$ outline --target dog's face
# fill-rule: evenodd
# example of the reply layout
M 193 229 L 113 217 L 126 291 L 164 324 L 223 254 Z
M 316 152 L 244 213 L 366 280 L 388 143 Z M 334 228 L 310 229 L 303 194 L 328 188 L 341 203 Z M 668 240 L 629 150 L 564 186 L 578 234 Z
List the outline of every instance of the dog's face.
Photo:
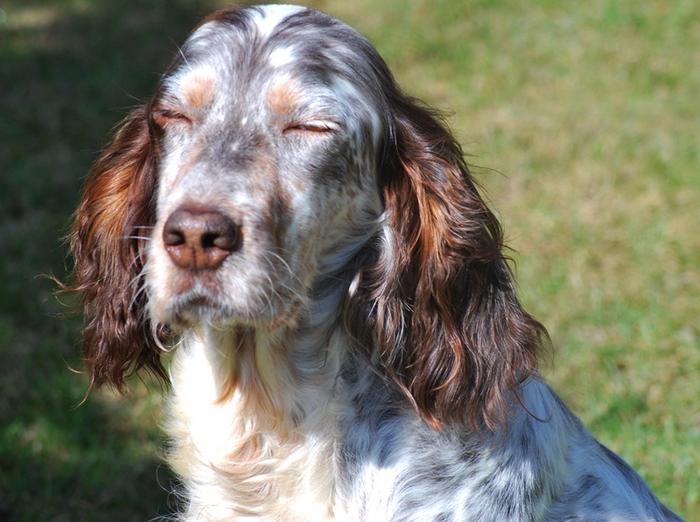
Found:
M 182 48 L 182 54 L 164 78 L 150 111 L 159 142 L 155 224 L 147 252 L 145 269 L 150 319 L 178 329 L 204 321 L 222 324 L 251 323 L 261 325 L 292 321 L 303 306 L 312 279 L 336 256 L 344 256 L 354 237 L 369 235 L 381 208 L 376 177 L 376 166 L 380 135 L 384 126 L 378 115 L 380 102 L 367 93 L 371 62 L 347 41 L 362 39 L 357 33 L 320 14 L 297 8 L 275 6 L 238 11 L 235 20 L 213 18 L 196 29 Z M 322 34 L 317 31 L 319 20 L 330 25 Z
M 111 383 L 121 388 L 131 370 L 144 367 L 167 379 L 158 348 L 166 324 L 176 334 L 205 323 L 224 328 L 243 326 L 258 330 L 314 323 L 300 321 L 303 309 L 322 310 L 332 319 L 343 313 L 343 327 L 370 352 L 430 424 L 467 416 L 472 426 L 494 426 L 507 409 L 507 391 L 536 367 L 536 349 L 545 330 L 520 307 L 504 257 L 500 226 L 475 188 L 457 142 L 435 112 L 402 93 L 382 59 L 367 40 L 346 25 L 321 13 L 299 7 L 269 6 L 234 9 L 212 16 L 194 31 L 164 76 L 151 102 L 131 112 L 93 167 L 76 213 L 71 235 L 71 249 L 75 259 L 73 291 L 81 294 L 85 318 L 84 349 L 93 384 Z

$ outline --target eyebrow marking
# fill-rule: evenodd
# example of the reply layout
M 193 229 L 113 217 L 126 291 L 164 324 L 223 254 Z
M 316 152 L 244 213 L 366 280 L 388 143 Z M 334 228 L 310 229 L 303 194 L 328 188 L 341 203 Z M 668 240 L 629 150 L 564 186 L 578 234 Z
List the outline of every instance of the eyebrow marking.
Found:
M 209 71 L 196 71 L 186 76 L 182 81 L 181 90 L 182 88 L 182 96 L 186 104 L 195 108 L 201 108 L 209 104 L 214 97 L 215 89 L 215 82 L 214 78 Z
M 291 77 L 272 86 L 268 92 L 267 97 L 267 101 L 268 105 L 273 112 L 278 115 L 287 114 L 291 112 L 301 99 L 301 92 L 296 81 L 294 81 Z

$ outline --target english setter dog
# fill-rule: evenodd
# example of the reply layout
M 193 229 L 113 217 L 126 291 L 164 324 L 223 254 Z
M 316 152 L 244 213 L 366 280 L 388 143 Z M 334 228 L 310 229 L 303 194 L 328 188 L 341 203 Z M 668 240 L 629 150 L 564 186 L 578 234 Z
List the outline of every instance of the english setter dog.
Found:
M 185 520 L 350 521 L 643 521 L 678 520 L 623 460 L 595 440 L 537 373 L 537 347 L 546 340 L 546 330 L 521 307 L 503 251 L 502 229 L 475 187 L 458 145 L 437 114 L 400 90 L 383 60 L 365 38 L 337 20 L 311 9 L 277 5 L 224 10 L 204 20 L 192 33 L 161 80 L 153 98 L 128 116 L 90 173 L 75 219 L 70 242 L 75 261 L 73 291 L 81 293 L 84 310 L 84 351 L 92 385 L 111 384 L 122 390 L 127 375 L 143 367 L 172 385 L 167 431 L 172 441 L 168 460 L 180 478 L 188 501 L 180 516 Z M 161 354 L 174 351 L 169 371 L 164 370 Z

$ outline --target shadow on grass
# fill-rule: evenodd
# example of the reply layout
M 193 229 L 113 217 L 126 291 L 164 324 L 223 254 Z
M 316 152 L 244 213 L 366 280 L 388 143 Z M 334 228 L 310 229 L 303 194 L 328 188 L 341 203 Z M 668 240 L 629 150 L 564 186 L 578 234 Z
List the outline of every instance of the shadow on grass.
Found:
M 65 312 L 52 296 L 53 284 L 35 275 L 49 272 L 65 278 L 63 235 L 78 199 L 81 182 L 100 148 L 106 143 L 110 128 L 127 113 L 127 108 L 147 98 L 179 43 L 198 19 L 212 9 L 206 2 L 162 1 L 105 2 L 78 0 L 47 2 L 16 0 L 4 3 L 0 18 L 0 242 L 3 250 L 0 262 L 0 328 L 0 482 L 0 520 L 146 520 L 172 511 L 174 499 L 168 492 L 174 480 L 158 457 L 162 442 L 158 427 L 160 398 L 143 390 L 126 401 L 115 401 L 106 393 L 95 393 L 79 408 L 87 379 L 70 371 L 69 366 L 79 368 L 79 318 L 62 319 L 58 315 Z

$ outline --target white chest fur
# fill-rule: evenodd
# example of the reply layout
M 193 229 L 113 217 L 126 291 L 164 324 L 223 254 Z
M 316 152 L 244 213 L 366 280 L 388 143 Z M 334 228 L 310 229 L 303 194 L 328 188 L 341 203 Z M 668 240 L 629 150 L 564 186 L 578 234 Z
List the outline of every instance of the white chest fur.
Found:
M 237 520 L 244 519 L 312 522 L 342 519 L 336 508 L 334 442 L 337 438 L 332 384 L 322 381 L 300 383 L 296 371 L 290 367 L 288 353 L 280 353 L 286 348 L 275 345 L 274 338 L 256 339 L 246 348 L 234 334 L 208 331 L 186 339 L 176 353 L 172 368 L 173 394 L 170 404 L 170 416 L 166 429 L 172 440 L 169 463 L 182 479 L 190 502 L 186 516 L 187 520 Z

